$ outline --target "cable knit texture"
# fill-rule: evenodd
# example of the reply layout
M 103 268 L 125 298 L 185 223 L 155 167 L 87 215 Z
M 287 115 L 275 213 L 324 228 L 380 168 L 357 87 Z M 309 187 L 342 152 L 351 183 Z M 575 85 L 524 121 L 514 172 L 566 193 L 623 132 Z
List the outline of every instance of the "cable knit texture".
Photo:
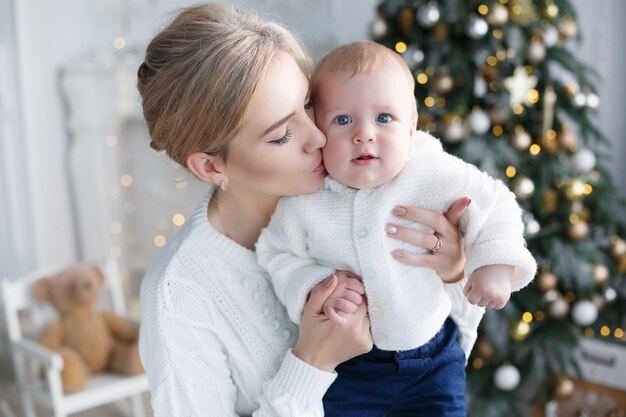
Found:
M 432 229 L 393 217 L 390 211 L 400 203 L 445 212 L 456 199 L 468 195 L 473 201 L 460 223 L 465 242 L 467 260 L 464 276 L 469 277 L 477 269 L 485 265 L 500 264 L 517 266 L 512 289 L 517 290 L 529 283 L 535 275 L 536 263 L 524 244 L 521 210 L 514 196 L 502 182 L 492 178 L 475 167 L 443 151 L 439 141 L 426 133 L 418 131 L 416 149 L 399 175 L 379 187 L 357 190 L 341 184 L 328 176 L 323 189 L 313 194 L 281 199 L 269 225 L 262 233 L 256 247 L 260 263 L 270 274 L 275 291 L 285 306 L 292 321 L 298 324 L 307 293 L 319 282 L 337 270 L 348 270 L 362 276 L 367 295 L 374 344 L 384 350 L 407 350 L 422 346 L 435 335 L 450 314 L 460 329 L 460 342 L 465 352 L 469 356 L 484 309 L 470 304 L 462 293 L 467 278 L 455 284 L 444 284 L 432 268 L 406 266 L 393 259 L 390 254 L 392 250 L 402 248 L 416 252 L 414 247 L 386 236 L 385 225 L 389 222 L 432 233 Z
M 188 222 L 161 252 L 143 280 L 141 291 L 142 322 L 139 341 L 141 358 L 149 378 L 152 406 L 156 417 L 226 416 L 285 417 L 308 416 L 323 416 L 322 397 L 337 375 L 312 367 L 294 356 L 290 349 L 297 337 L 297 329 L 288 319 L 285 311 L 272 290 L 268 277 L 258 264 L 256 254 L 217 232 L 207 221 L 207 208 L 212 192 L 203 201 Z

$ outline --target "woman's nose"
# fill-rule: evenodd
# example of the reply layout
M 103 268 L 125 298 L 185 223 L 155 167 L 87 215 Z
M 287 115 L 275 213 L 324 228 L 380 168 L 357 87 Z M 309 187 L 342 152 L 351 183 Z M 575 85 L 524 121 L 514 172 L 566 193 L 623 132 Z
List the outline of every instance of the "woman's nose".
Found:
M 309 119 L 309 122 L 306 127 L 307 139 L 305 145 L 305 152 L 308 153 L 314 152 L 323 147 L 326 143 L 326 138 L 322 131 L 321 131 L 311 119 Z

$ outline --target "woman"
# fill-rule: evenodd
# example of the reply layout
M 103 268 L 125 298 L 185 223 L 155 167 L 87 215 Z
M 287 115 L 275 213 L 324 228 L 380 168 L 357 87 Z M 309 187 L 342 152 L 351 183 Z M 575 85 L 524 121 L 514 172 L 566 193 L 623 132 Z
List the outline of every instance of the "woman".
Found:
M 340 325 L 328 321 L 320 309 L 338 282 L 334 277 L 314 288 L 304 309 L 299 332 L 287 319 L 255 257 L 254 246 L 262 228 L 267 225 L 280 196 L 314 192 L 322 186 L 325 173 L 320 150 L 326 139 L 316 127 L 308 93 L 308 60 L 296 39 L 282 27 L 249 13 L 215 3 L 186 8 L 148 45 L 145 61 L 139 69 L 139 89 L 153 148 L 166 151 L 171 158 L 188 169 L 201 180 L 214 185 L 183 228 L 161 252 L 143 281 L 141 292 L 142 314 L 140 352 L 150 383 L 155 416 L 323 416 L 322 397 L 335 378 L 335 366 L 372 348 L 365 302 Z M 439 214 L 412 207 L 405 217 L 433 227 L 444 244 L 436 255 L 404 253 L 400 260 L 408 264 L 432 266 L 445 280 L 461 275 L 465 261 L 461 237 L 454 225 L 470 201 L 463 198 L 450 209 L 447 220 Z M 427 236 L 408 227 L 397 232 L 397 238 L 420 247 Z M 355 278 L 352 285 L 363 293 L 362 283 Z

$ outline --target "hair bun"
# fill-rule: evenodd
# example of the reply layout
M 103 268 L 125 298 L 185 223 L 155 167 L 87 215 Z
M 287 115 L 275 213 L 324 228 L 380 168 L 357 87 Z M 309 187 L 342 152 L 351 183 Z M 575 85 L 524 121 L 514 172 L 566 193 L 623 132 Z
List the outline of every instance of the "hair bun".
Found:
M 148 66 L 144 61 L 139 67 L 137 74 L 138 78 L 141 83 L 144 83 L 156 73 L 156 71 Z

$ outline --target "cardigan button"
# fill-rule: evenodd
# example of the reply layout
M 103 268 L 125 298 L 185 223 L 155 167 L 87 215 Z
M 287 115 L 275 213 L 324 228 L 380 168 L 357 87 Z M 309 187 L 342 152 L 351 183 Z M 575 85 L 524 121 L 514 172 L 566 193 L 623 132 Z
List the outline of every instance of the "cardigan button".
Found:
M 362 239 L 368 236 L 368 228 L 365 226 L 359 226 L 355 231 L 355 235 L 358 239 Z

